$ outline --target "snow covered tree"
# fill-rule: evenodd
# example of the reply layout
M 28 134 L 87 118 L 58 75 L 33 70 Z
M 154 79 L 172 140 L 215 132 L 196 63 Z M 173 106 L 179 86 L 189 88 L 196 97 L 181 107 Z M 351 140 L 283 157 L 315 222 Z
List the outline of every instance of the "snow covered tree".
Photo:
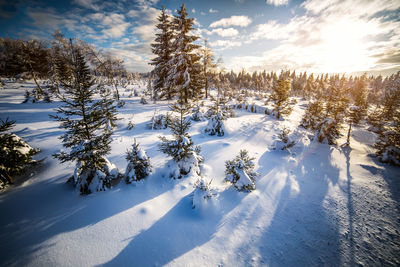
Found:
M 93 97 L 95 93 L 94 81 L 90 74 L 84 58 L 79 50 L 72 47 L 73 51 L 72 68 L 71 72 L 66 73 L 60 69 L 60 81 L 65 90 L 64 94 L 59 96 L 64 104 L 56 110 L 59 115 L 51 116 L 61 123 L 60 127 L 66 129 L 65 134 L 60 137 L 64 147 L 71 150 L 68 152 L 62 151 L 53 155 L 62 162 L 72 161 L 76 161 L 76 167 L 72 181 L 74 185 L 79 187 L 81 194 L 89 194 L 94 190 L 101 191 L 110 186 L 111 179 L 115 178 L 118 174 L 115 167 L 109 163 L 105 157 L 110 151 L 111 136 L 112 132 L 107 127 L 106 118 L 103 109 L 106 104 L 104 101 L 94 101 Z M 111 108 L 109 112 L 114 112 Z
M 171 173 L 171 177 L 180 179 L 182 176 L 187 175 L 190 171 L 200 176 L 200 170 L 199 165 L 203 160 L 199 154 L 200 150 L 200 147 L 194 145 L 188 131 L 191 124 L 190 119 L 185 118 L 185 115 L 189 114 L 192 107 L 185 103 L 183 99 L 181 99 L 171 107 L 171 111 L 178 113 L 179 117 L 171 117 L 169 120 L 169 126 L 173 134 L 173 139 L 169 140 L 165 137 L 159 137 L 163 143 L 159 144 L 160 151 L 172 157 L 177 167 Z
M 317 98 L 312 102 L 309 103 L 301 121 L 300 126 L 306 129 L 309 129 L 313 131 L 319 129 L 320 125 L 322 122 L 324 118 L 323 117 L 324 104 L 322 100 Z
M 388 125 L 384 126 L 383 131 L 379 135 L 379 139 L 375 146 L 377 150 L 376 154 L 381 161 L 384 162 L 400 166 L 400 112 L 398 109 L 393 117 L 393 121 Z
M 172 49 L 172 43 L 173 35 L 172 26 L 168 14 L 166 14 L 164 6 L 162 6 L 162 11 L 158 19 L 159 23 L 155 26 L 161 31 L 156 35 L 155 43 L 151 44 L 152 48 L 152 52 L 158 56 L 152 60 L 151 64 L 155 66 L 152 72 L 154 76 L 154 80 L 153 84 L 154 94 L 153 99 L 164 98 L 171 99 L 175 93 L 172 87 L 168 86 L 167 82 L 169 69 L 172 67 L 169 64 L 171 59 Z
M 37 161 L 33 160 L 32 156 L 38 153 L 40 149 L 35 149 L 30 146 L 18 136 L 9 132 L 13 127 L 16 121 L 4 120 L 0 120 L 0 189 L 4 188 L 8 184 L 13 184 L 13 176 L 18 175 L 24 172 L 28 167 L 33 165 L 37 163 Z
M 338 79 L 332 79 L 330 82 L 330 94 L 329 92 L 326 99 L 325 112 L 325 117 L 319 127 L 319 131 L 317 137 L 319 142 L 324 142 L 325 140 L 331 145 L 336 144 L 336 140 L 340 135 L 340 130 L 342 129 L 347 107 L 348 107 L 348 98 L 346 97 L 344 85 L 342 81 L 338 81 Z
M 211 180 L 207 182 L 203 177 L 200 177 L 195 183 L 194 188 L 195 186 L 195 189 L 192 195 L 192 208 L 203 209 L 209 207 L 210 207 L 209 202 L 210 201 L 212 201 L 212 198 L 217 195 L 217 194 L 216 190 L 212 188 L 211 184 L 212 182 L 212 178 Z M 215 203 L 210 202 L 213 204 Z
M 145 178 L 150 174 L 152 167 L 150 163 L 150 160 L 146 153 L 143 149 L 139 148 L 139 144 L 135 141 L 130 151 L 129 149 L 126 154 L 126 159 L 128 162 L 125 173 L 125 178 L 127 183 L 132 183 L 130 182 L 141 180 Z
M 273 109 L 273 110 L 276 115 L 277 119 L 279 119 L 283 116 L 289 115 L 292 111 L 292 107 L 290 101 L 289 102 L 291 84 L 290 80 L 285 78 L 282 78 L 277 81 L 277 85 L 273 87 L 273 89 L 270 96 L 270 101 L 272 101 Z
M 106 129 L 111 132 L 113 131 L 116 126 L 116 121 L 120 119 L 118 118 L 117 117 L 117 107 L 115 103 L 115 100 L 111 97 L 111 93 L 110 90 L 106 90 L 103 85 L 99 85 L 100 89 L 99 88 L 101 99 L 100 104 L 104 116 L 103 118 L 103 122 L 106 126 Z
M 200 62 L 201 56 L 197 55 L 197 50 L 201 47 L 193 43 L 200 37 L 189 34 L 193 30 L 194 20 L 193 18 L 187 18 L 188 14 L 184 3 L 179 11 L 177 9 L 178 15 L 173 18 L 172 26 L 175 31 L 175 38 L 172 45 L 173 55 L 169 63 L 169 70 L 167 87 L 172 87 L 178 90 L 180 99 L 184 99 L 185 103 L 188 103 L 188 100 L 200 94 L 203 86 L 203 81 L 201 73 L 201 66 Z
M 353 90 L 354 101 L 353 105 L 350 106 L 348 114 L 348 119 L 349 127 L 347 136 L 347 140 L 346 144 L 350 146 L 350 137 L 353 124 L 354 125 L 356 125 L 365 117 L 368 106 L 367 99 L 368 92 L 367 89 L 367 85 L 366 76 L 364 73 L 356 83 Z
M 247 150 L 240 150 L 239 155 L 237 155 L 235 159 L 226 161 L 225 163 L 226 167 L 225 174 L 226 175 L 225 180 L 233 184 L 235 188 L 239 191 L 251 191 L 255 189 L 255 184 L 254 182 L 258 175 L 254 170 L 254 164 L 253 160 L 256 159 L 250 157 Z

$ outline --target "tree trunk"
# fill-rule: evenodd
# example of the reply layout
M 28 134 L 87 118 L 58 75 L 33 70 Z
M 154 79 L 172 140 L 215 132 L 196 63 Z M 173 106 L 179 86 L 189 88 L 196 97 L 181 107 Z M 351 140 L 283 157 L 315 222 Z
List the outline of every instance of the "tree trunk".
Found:
M 347 140 L 346 145 L 349 146 L 350 144 L 350 138 L 352 126 L 352 122 L 350 122 L 347 136 Z

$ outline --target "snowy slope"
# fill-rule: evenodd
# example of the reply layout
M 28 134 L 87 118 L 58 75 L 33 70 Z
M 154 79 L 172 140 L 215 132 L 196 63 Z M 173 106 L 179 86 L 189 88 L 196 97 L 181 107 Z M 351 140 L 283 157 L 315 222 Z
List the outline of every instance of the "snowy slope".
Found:
M 61 164 L 50 156 L 63 147 L 58 138 L 62 133 L 57 124 L 48 117 L 60 103 L 22 103 L 24 89 L 33 87 L 33 82 L 21 83 L 6 83 L 5 89 L 0 91 L 0 118 L 9 117 L 17 122 L 14 132 L 25 139 L 29 144 L 42 150 L 35 159 L 45 159 L 29 179 L 20 179 L 20 183 L 0 193 L 0 266 L 162 266 L 275 266 L 400 265 L 400 168 L 381 164 L 371 155 L 376 136 L 361 127 L 354 129 L 350 148 L 330 146 L 311 141 L 306 132 L 296 128 L 304 109 L 300 100 L 291 116 L 285 121 L 278 121 L 267 115 L 238 110 L 236 118 L 226 120 L 226 135 L 222 137 L 204 135 L 202 131 L 208 121 L 193 123 L 190 132 L 196 145 L 200 145 L 205 162 L 203 173 L 218 193 L 213 205 L 202 209 L 192 209 L 191 195 L 196 180 L 192 177 L 176 180 L 169 179 L 165 165 L 169 158 L 158 151 L 159 135 L 169 135 L 169 130 L 149 130 L 146 126 L 157 108 L 159 114 L 168 111 L 168 102 L 140 104 L 140 97 L 124 98 L 127 104 L 119 110 L 121 119 L 113 137 L 112 152 L 107 158 L 123 172 L 126 166 L 125 153 L 135 138 L 151 159 L 154 172 L 145 180 L 128 185 L 121 183 L 109 191 L 80 196 L 65 181 L 72 175 L 74 163 Z M 241 149 L 247 149 L 256 160 L 256 170 L 260 175 L 256 182 L 256 190 L 250 193 L 238 192 L 224 182 L 225 161 L 234 158 Z M 290 129 L 298 142 L 289 152 L 271 149 L 282 127 Z M 129 119 L 135 123 L 134 130 L 127 130 Z

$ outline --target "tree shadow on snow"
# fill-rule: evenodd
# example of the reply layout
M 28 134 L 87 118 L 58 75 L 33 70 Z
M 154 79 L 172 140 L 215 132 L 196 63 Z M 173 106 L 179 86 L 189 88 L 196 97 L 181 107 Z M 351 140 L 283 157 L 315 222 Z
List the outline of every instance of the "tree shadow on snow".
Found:
M 323 201 L 330 201 L 325 198 L 328 192 L 329 184 L 335 185 L 338 181 L 339 175 L 339 168 L 331 164 L 332 149 L 328 146 L 316 143 L 311 143 L 309 148 L 297 157 L 298 163 L 293 165 L 289 162 L 283 163 L 276 160 L 278 151 L 266 152 L 259 160 L 259 172 L 266 173 L 280 166 L 283 171 L 287 172 L 287 176 L 278 179 L 286 179 L 285 185 L 276 198 L 278 202 L 270 225 L 266 227 L 258 241 L 260 262 L 272 266 L 317 266 L 324 265 L 335 266 L 340 265 L 341 259 L 338 226 L 331 214 L 327 214 Z M 298 186 L 297 190 L 293 191 L 293 181 L 290 181 L 289 176 L 297 182 Z M 268 187 L 264 193 L 268 194 Z
M 196 209 L 192 209 L 192 202 L 191 193 L 184 197 L 161 218 L 150 227 L 132 238 L 129 244 L 114 258 L 101 266 L 162 266 L 172 262 L 173 260 L 198 247 L 208 242 L 212 237 L 221 223 L 221 218 L 236 206 L 243 199 L 245 195 L 239 196 L 235 190 L 227 190 L 221 192 L 220 199 L 228 197 L 231 201 L 215 214 L 208 214 L 203 216 L 200 211 Z
M 12 264 L 27 265 L 34 253 L 44 248 L 46 241 L 60 234 L 76 230 L 97 223 L 160 195 L 174 187 L 173 181 L 166 182 L 164 178 L 152 175 L 147 179 L 157 179 L 149 184 L 147 180 L 136 185 L 119 185 L 107 192 L 97 192 L 87 196 L 79 196 L 77 192 L 73 192 L 70 184 L 64 184 L 68 177 L 64 175 L 59 175 L 47 180 L 13 188 L 0 194 L 0 212 L 1 216 L 0 225 L 1 230 L 0 237 L 0 266 L 8 266 Z M 154 187 L 154 182 L 162 183 L 163 186 Z

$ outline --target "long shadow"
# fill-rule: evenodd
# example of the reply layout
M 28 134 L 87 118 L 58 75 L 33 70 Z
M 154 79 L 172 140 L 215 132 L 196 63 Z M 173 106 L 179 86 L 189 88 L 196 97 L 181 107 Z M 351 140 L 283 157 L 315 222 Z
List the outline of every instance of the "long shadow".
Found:
M 159 177 L 151 176 L 147 179 L 154 179 L 151 183 L 147 180 L 136 185 L 121 185 L 105 193 L 100 192 L 85 196 L 79 196 L 77 192 L 72 192 L 71 184 L 65 184 L 67 177 L 59 175 L 51 179 L 23 187 L 17 187 L 0 194 L 0 241 L 0 266 L 8 266 L 17 262 L 25 265 L 29 264 L 31 255 L 43 247 L 44 242 L 59 234 L 79 229 L 94 224 L 158 196 L 174 187 L 176 183 Z M 165 184 L 161 187 L 154 187 L 153 182 Z
M 331 164 L 331 152 L 329 146 L 318 144 L 317 151 L 310 148 L 306 150 L 302 160 L 296 165 L 287 164 L 282 166 L 288 176 L 280 179 L 288 179 L 290 175 L 294 175 L 294 179 L 298 182 L 298 194 L 293 194 L 292 183 L 287 181 L 280 194 L 277 206 L 271 223 L 263 232 L 258 241 L 261 264 L 265 264 L 269 266 L 318 266 L 322 265 L 339 266 L 341 261 L 338 227 L 333 220 L 332 215 L 327 213 L 324 207 L 325 196 L 328 192 L 329 184 L 337 184 L 339 175 L 339 169 Z M 280 165 L 272 159 L 271 153 L 281 153 L 275 151 L 265 153 L 259 160 L 260 169 L 266 171 Z M 312 143 L 311 147 L 317 145 Z
M 162 266 L 170 263 L 177 258 L 209 241 L 213 236 L 219 226 L 222 216 L 230 211 L 243 199 L 239 196 L 234 203 L 229 203 L 225 206 L 223 211 L 214 216 L 210 216 L 206 218 L 200 215 L 196 209 L 192 209 L 191 193 L 184 197 L 166 214 L 155 223 L 148 229 L 133 237 L 129 244 L 114 258 L 101 266 Z M 221 193 L 223 199 L 225 194 L 230 194 L 229 190 Z
M 347 203 L 349 231 L 349 244 L 350 264 L 351 266 L 355 265 L 355 248 L 353 223 L 355 210 L 354 212 L 354 210 L 352 198 L 352 193 L 351 182 L 353 178 L 352 178 L 350 170 L 350 158 L 351 150 L 352 150 L 350 146 L 345 146 L 341 149 L 346 158 L 346 163 L 347 185 Z

